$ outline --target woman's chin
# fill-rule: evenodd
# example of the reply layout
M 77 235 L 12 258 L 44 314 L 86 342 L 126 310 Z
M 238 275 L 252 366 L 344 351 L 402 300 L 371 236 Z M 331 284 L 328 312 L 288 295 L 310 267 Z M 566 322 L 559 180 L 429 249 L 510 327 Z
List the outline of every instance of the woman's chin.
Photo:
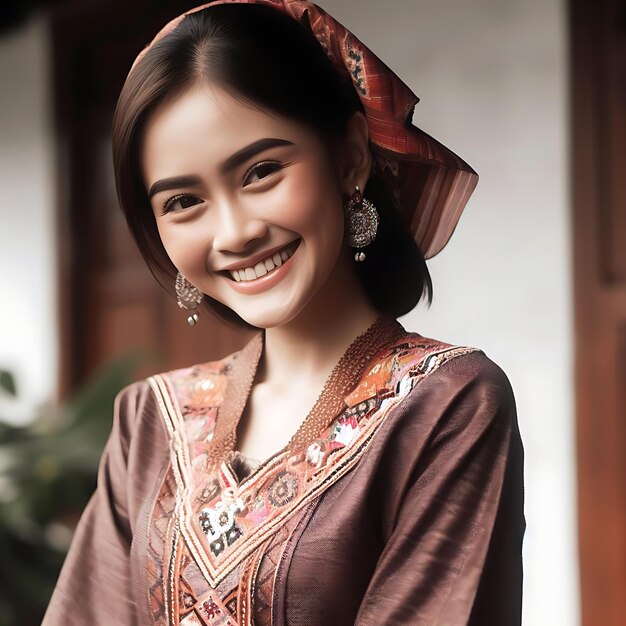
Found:
M 266 329 L 282 326 L 293 321 L 306 310 L 311 298 L 288 300 L 283 295 L 279 298 L 267 298 L 259 299 L 253 303 L 251 302 L 244 306 L 233 307 L 237 314 L 248 323 L 256 327 Z
M 258 328 L 267 329 L 282 326 L 293 320 L 298 314 L 282 306 L 279 310 L 275 310 L 237 311 L 238 315 L 248 323 Z

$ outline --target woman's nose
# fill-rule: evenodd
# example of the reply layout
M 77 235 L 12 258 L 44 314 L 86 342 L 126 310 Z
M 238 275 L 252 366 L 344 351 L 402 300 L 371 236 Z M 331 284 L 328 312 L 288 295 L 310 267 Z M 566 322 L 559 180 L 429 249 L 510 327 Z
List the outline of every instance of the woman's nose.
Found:
M 253 215 L 243 207 L 233 202 L 223 201 L 220 205 L 218 211 L 218 220 L 215 228 L 212 247 L 216 250 L 222 252 L 240 252 L 246 249 L 251 240 L 263 237 L 267 231 L 267 226 L 266 222 Z

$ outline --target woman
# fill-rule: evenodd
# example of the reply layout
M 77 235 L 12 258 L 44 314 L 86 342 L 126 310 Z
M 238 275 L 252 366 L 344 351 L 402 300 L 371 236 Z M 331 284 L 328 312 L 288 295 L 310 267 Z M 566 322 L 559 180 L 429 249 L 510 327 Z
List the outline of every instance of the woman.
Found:
M 189 311 L 188 323 L 202 327 L 201 302 L 229 322 L 260 330 L 243 349 L 217 361 L 165 373 L 130 385 L 117 396 L 113 429 L 101 461 L 98 489 L 84 512 L 43 624 L 222 624 L 357 625 L 394 624 L 501 626 L 520 623 L 523 516 L 522 453 L 513 393 L 505 373 L 478 348 L 455 346 L 405 330 L 395 318 L 410 311 L 432 286 L 425 262 L 445 245 L 478 178 L 471 168 L 449 150 L 409 123 L 417 98 L 373 53 L 318 6 L 298 0 L 248 0 L 207 4 L 169 23 L 135 61 L 119 98 L 113 132 L 115 170 L 121 206 L 147 263 Z

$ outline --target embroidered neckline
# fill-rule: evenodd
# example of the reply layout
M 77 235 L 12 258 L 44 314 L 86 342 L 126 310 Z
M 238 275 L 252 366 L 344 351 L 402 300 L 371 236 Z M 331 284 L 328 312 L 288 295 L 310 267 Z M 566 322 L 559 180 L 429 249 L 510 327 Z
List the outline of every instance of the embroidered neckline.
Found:
M 477 349 L 463 346 L 453 346 L 412 333 L 389 344 L 344 398 L 345 407 L 309 448 L 290 455 L 284 449 L 271 457 L 243 480 L 239 481 L 230 464 L 224 461 L 216 471 L 208 471 L 206 460 L 216 423 L 217 409 L 222 406 L 235 371 L 233 355 L 220 361 L 154 376 L 149 379 L 170 435 L 171 469 L 176 495 L 173 512 L 180 538 L 211 589 L 215 589 L 237 567 L 256 551 L 294 515 L 354 467 L 367 449 L 377 430 L 391 410 L 401 402 L 419 380 L 429 375 L 448 359 Z
M 406 330 L 392 315 L 382 314 L 362 333 L 355 338 L 344 352 L 326 381 L 314 405 L 287 444 L 260 465 L 265 466 L 272 460 L 284 453 L 292 454 L 305 449 L 318 437 L 320 433 L 345 406 L 345 396 L 356 387 L 370 363 L 380 358 L 381 351 L 386 351 Z M 236 447 L 237 427 L 249 398 L 264 346 L 264 333 L 257 333 L 241 351 L 233 355 L 232 371 L 225 394 L 223 404 L 218 413 L 210 449 L 207 454 L 207 469 L 217 468 L 230 458 Z

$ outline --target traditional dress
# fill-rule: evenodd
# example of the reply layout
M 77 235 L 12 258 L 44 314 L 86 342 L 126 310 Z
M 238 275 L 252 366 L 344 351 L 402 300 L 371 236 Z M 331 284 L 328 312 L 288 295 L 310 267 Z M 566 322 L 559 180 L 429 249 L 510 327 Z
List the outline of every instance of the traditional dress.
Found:
M 521 547 L 525 526 L 523 510 L 523 451 L 518 429 L 514 396 L 506 374 L 478 348 L 453 345 L 402 330 L 400 336 L 377 353 L 345 400 L 345 406 L 306 449 L 296 455 L 284 449 L 260 463 L 233 449 L 214 472 L 206 469 L 216 425 L 225 415 L 242 412 L 250 390 L 242 381 L 253 377 L 258 361 L 257 338 L 224 359 L 158 375 L 124 388 L 116 399 L 114 425 L 100 464 L 98 486 L 81 519 L 43 625 L 142 625 L 371 626 L 403 624 L 417 626 L 509 626 L 521 624 Z

